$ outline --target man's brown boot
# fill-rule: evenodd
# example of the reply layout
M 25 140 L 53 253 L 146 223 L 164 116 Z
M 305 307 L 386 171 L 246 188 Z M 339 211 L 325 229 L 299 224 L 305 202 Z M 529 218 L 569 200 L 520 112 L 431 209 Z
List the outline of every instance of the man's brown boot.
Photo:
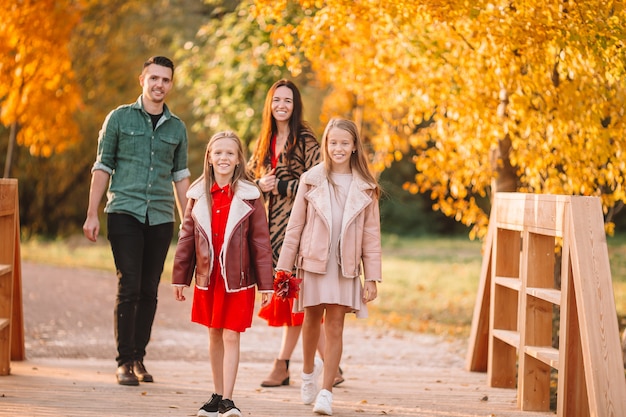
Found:
M 116 377 L 119 385 L 126 385 L 135 386 L 139 385 L 139 381 L 137 377 L 134 373 L 133 366 L 133 362 L 128 362 L 118 367 L 116 373 Z
M 289 385 L 290 382 L 289 377 L 289 360 L 283 360 L 275 359 L 273 369 L 269 375 L 261 384 L 262 387 L 277 387 L 283 385 Z

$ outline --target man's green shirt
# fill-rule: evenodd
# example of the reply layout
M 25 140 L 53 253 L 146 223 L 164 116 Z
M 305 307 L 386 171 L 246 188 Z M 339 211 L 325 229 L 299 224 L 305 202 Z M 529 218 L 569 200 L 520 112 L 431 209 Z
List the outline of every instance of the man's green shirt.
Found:
M 135 103 L 121 106 L 109 113 L 105 120 L 98 139 L 97 157 L 92 170 L 103 170 L 111 175 L 107 195 L 106 213 L 125 213 L 133 216 L 143 223 L 148 219 L 150 226 L 175 221 L 175 200 L 172 182 L 178 182 L 191 175 L 187 166 L 187 154 L 188 142 L 186 128 L 183 122 L 164 105 L 164 112 L 154 130 L 150 116 L 143 108 L 141 95 Z

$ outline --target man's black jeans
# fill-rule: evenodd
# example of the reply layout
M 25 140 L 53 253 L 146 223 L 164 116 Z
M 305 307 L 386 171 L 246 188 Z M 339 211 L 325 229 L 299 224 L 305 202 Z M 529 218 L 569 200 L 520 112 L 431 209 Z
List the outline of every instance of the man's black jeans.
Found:
M 116 359 L 119 365 L 135 360 L 143 360 L 150 337 L 157 306 L 158 288 L 166 257 L 173 235 L 173 222 L 150 226 L 148 222 L 142 223 L 130 215 L 118 213 L 109 213 L 107 219 L 108 235 L 117 271 L 118 287 L 114 316 L 115 333 L 118 355 Z

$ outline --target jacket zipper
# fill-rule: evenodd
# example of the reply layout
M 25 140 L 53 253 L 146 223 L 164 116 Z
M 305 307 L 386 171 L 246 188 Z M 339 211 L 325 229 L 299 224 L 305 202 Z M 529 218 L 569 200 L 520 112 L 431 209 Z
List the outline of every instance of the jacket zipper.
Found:
M 244 283 L 243 259 L 243 225 L 244 224 L 240 225 L 240 243 L 241 241 L 240 250 L 240 287 L 243 287 Z

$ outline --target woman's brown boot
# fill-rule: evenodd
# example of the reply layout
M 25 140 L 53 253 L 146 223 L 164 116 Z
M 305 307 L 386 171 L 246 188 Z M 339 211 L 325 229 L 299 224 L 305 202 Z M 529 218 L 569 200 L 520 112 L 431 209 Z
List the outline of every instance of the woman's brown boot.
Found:
M 289 360 L 283 360 L 275 359 L 273 368 L 266 380 L 262 381 L 261 386 L 264 387 L 277 387 L 283 385 L 289 385 Z

